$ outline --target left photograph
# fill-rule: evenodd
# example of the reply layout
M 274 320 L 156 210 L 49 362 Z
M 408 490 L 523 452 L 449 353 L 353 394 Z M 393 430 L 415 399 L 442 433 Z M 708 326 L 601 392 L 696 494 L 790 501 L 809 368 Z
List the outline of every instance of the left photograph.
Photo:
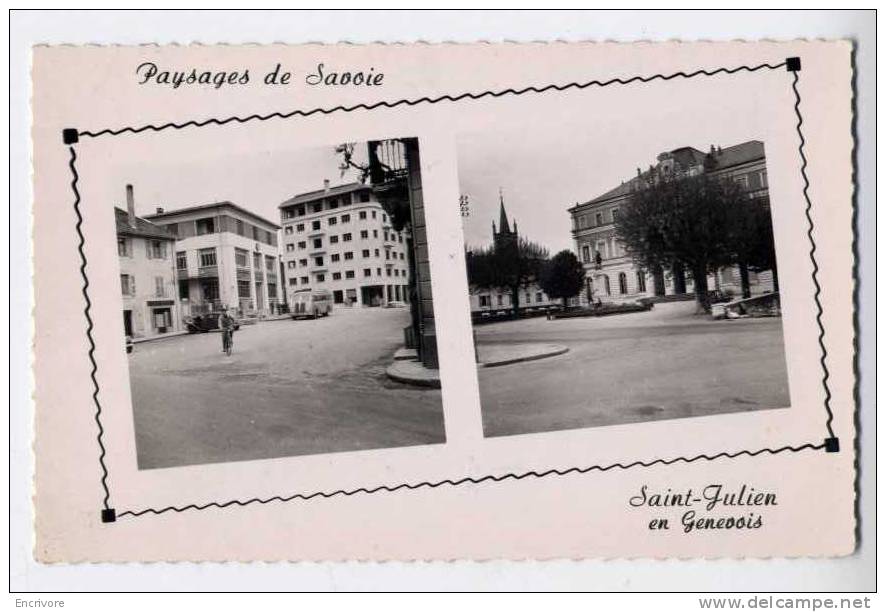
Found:
M 120 200 L 113 203 L 125 338 L 120 345 L 127 353 L 139 469 L 144 469 L 444 443 L 445 437 L 422 191 L 419 139 L 394 138 L 386 140 L 347 143 L 228 159 L 220 158 L 180 166 L 128 167 L 114 190 Z

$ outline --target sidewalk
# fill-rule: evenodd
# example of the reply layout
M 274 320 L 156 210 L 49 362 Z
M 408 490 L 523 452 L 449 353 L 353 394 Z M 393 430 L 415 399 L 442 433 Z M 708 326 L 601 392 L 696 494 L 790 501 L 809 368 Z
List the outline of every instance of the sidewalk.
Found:
M 569 350 L 566 346 L 546 343 L 492 343 L 478 345 L 477 349 L 479 361 L 476 366 L 487 368 L 504 366 L 522 362 L 536 360 L 563 354 Z M 387 376 L 393 380 L 403 383 L 434 388 L 441 388 L 439 369 L 425 368 L 418 359 L 414 350 L 402 348 L 395 353 L 393 361 L 386 371 Z

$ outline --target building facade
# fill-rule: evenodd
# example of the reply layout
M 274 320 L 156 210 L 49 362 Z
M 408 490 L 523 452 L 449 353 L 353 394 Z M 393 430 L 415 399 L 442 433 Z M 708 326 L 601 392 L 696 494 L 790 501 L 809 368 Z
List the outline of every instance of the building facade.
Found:
M 264 317 L 279 312 L 282 301 L 282 280 L 279 274 L 278 225 L 230 202 L 221 202 L 168 211 L 158 208 L 156 213 L 144 218 L 163 228 L 175 237 L 174 263 L 177 279 L 177 290 L 183 316 L 191 316 L 228 309 L 233 310 L 240 316 Z
M 352 183 L 331 187 L 326 180 L 323 189 L 297 195 L 281 203 L 282 246 L 281 250 L 287 295 L 297 290 L 324 289 L 330 291 L 336 305 L 377 307 L 394 301 L 409 303 L 409 278 L 408 243 L 406 231 L 398 232 L 394 230 L 386 212 L 378 201 L 371 185 Z
M 513 311 L 513 298 L 510 290 L 506 288 L 484 288 L 472 285 L 469 288 L 469 296 L 472 314 L 495 313 L 501 311 Z M 503 197 L 500 196 L 499 225 L 492 223 L 492 236 L 494 249 L 514 249 L 519 241 L 519 237 L 516 220 L 511 226 L 506 212 Z M 520 288 L 519 303 L 519 309 L 530 310 L 560 305 L 560 301 L 550 299 L 538 285 L 534 282 Z
M 125 334 L 135 339 L 152 337 L 180 330 L 182 325 L 180 308 L 176 291 L 176 278 L 173 257 L 175 239 L 166 230 L 135 215 L 131 187 L 127 186 L 128 211 L 115 208 L 117 247 L 123 303 L 123 318 Z
M 660 154 L 657 163 L 644 172 L 637 168 L 637 175 L 598 197 L 570 208 L 575 251 L 586 271 L 586 287 L 581 296 L 581 302 L 633 301 L 640 298 L 686 294 L 694 292 L 692 279 L 678 264 L 669 269 L 645 270 L 636 265 L 616 238 L 615 225 L 619 210 L 635 192 L 660 176 L 675 177 L 705 174 L 730 178 L 738 182 L 752 198 L 768 198 L 767 170 L 763 142 L 749 141 L 725 149 L 712 146 L 707 154 L 691 147 L 684 147 Z M 724 268 L 708 276 L 708 288 L 741 296 L 741 280 L 737 266 Z M 752 295 L 774 290 L 771 270 L 759 273 L 750 272 Z

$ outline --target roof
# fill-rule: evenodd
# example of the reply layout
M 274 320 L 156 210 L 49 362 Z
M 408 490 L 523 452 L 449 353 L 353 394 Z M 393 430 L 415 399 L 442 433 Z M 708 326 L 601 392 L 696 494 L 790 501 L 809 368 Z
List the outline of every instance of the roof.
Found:
M 719 150 L 712 157 L 692 147 L 682 147 L 669 152 L 678 165 L 687 167 L 713 163 L 707 171 L 719 171 L 759 159 L 765 158 L 764 143 L 757 140 L 752 140 Z M 644 179 L 649 176 L 649 169 L 599 196 L 586 202 L 580 203 L 572 208 L 605 201 L 628 195 L 635 190 L 639 180 Z
M 118 236 L 135 236 L 159 239 L 176 240 L 174 236 L 164 228 L 156 225 L 139 217 L 135 216 L 135 227 L 130 226 L 129 215 L 127 211 L 115 207 L 114 211 L 115 213 L 116 231 Z
M 364 189 L 372 189 L 369 185 L 358 182 L 354 182 L 331 187 L 328 189 L 320 189 L 295 195 L 280 204 L 278 208 L 282 208 L 313 201 L 325 197 L 331 197 Z
M 275 229 L 280 229 L 279 225 L 263 217 L 229 201 L 221 201 L 213 203 L 193 206 L 146 215 L 144 218 L 149 220 L 172 219 L 183 214 L 218 208 L 226 208 L 234 210 L 241 214 L 263 223 Z

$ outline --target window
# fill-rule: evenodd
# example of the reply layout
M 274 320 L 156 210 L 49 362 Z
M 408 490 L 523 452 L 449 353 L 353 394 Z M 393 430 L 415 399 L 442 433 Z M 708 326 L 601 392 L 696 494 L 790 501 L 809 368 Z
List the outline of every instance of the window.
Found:
M 582 262 L 585 263 L 590 263 L 590 249 L 589 245 L 583 245 L 581 249 L 582 255 Z
M 376 211 L 372 211 L 372 218 L 375 219 L 377 218 L 377 214 Z
M 257 253 L 253 253 L 253 268 L 256 270 L 261 270 L 262 266 L 262 259 L 261 254 Z
M 373 238 L 378 238 L 378 230 L 376 229 L 377 230 L 373 230 Z
M 336 253 L 331 255 L 331 261 L 334 262 L 339 262 L 340 260 L 340 254 Z
M 497 294 L 497 303 L 498 305 L 502 305 L 503 303 L 503 297 L 500 293 L 498 296 Z
M 265 266 L 267 271 L 273 273 L 274 271 L 274 267 L 275 261 L 274 257 L 265 255 Z
M 614 207 L 611 211 L 611 217 L 613 224 L 617 221 L 619 213 L 619 209 Z
M 337 209 L 339 205 L 339 201 L 335 198 L 332 198 L 328 200 L 328 207 L 330 210 Z
M 375 249 L 374 252 L 375 257 L 380 257 L 380 251 L 379 249 Z
M 306 210 L 304 205 L 302 205 L 296 208 L 296 215 L 299 216 L 303 216 L 306 214 Z
M 120 275 L 121 283 L 122 295 L 127 296 L 133 296 L 135 293 L 135 282 L 134 277 L 126 274 Z
M 491 305 L 490 302 L 490 296 L 486 295 L 483 295 L 479 296 L 479 304 L 481 308 L 484 307 L 488 307 Z
M 284 233 L 287 235 L 291 235 L 293 232 L 293 226 L 289 225 L 284 228 Z
M 237 282 L 238 298 L 247 298 L 251 297 L 251 282 L 248 280 L 238 280 Z
M 148 259 L 166 259 L 166 242 L 159 240 L 148 240 L 146 243 L 146 253 Z
M 295 249 L 295 245 L 292 243 L 287 243 L 286 246 L 286 252 L 293 252 Z
M 347 260 L 352 260 L 353 258 L 353 252 L 345 252 L 344 255 L 344 259 Z
M 364 203 L 370 201 L 370 195 L 368 191 L 361 191 L 360 194 L 359 199 L 360 197 L 360 202 Z
M 294 269 L 296 266 L 296 262 L 293 260 L 291 260 L 287 262 L 287 268 L 292 269 Z
M 321 222 L 318 220 L 316 220 L 312 222 L 312 230 L 320 230 L 321 228 Z
M 352 240 L 352 237 L 351 233 L 345 233 L 344 235 L 343 233 L 342 239 L 344 242 L 348 242 Z
M 367 268 L 368 269 L 363 269 L 363 276 L 366 277 L 370 277 L 371 275 L 371 269 Z
M 531 302 L 531 295 L 529 291 L 526 291 L 525 294 L 525 303 L 527 303 L 527 304 Z
M 383 222 L 387 222 L 387 215 L 383 213 L 382 216 L 382 220 Z
M 197 235 L 202 235 L 215 233 L 215 221 L 213 217 L 196 220 L 196 231 Z
M 367 258 L 370 257 L 370 250 L 368 249 L 364 249 L 362 252 L 362 256 L 363 258 Z
M 333 244 L 337 244 L 339 241 L 339 236 L 337 235 L 334 235 L 330 236 L 330 243 Z
M 321 256 L 319 256 L 314 258 L 314 264 L 317 266 L 322 267 L 324 264 L 324 258 Z
M 355 274 L 353 270 L 349 270 L 345 272 L 345 278 L 348 279 L 353 279 L 355 276 Z
M 360 220 L 364 220 L 367 219 L 367 215 L 366 211 L 360 211 L 359 214 L 359 218 Z
M 308 264 L 308 259 L 304 258 L 299 260 L 299 266 L 304 267 L 306 267 Z
M 382 269 L 380 268 L 376 268 L 376 274 L 379 276 L 383 275 L 382 274 Z
M 619 274 L 618 278 L 619 282 L 619 293 L 623 295 L 628 293 L 627 278 L 626 274 L 623 272 Z
M 341 273 L 339 272 L 334 272 L 332 276 L 333 280 L 341 280 Z
M 735 176 L 735 182 L 743 189 L 748 189 L 748 175 Z
M 284 210 L 283 215 L 285 220 L 286 219 L 293 218 L 295 215 L 294 209 L 288 208 Z
M 312 209 L 314 213 L 318 213 L 322 211 L 323 209 L 323 203 L 321 202 L 317 202 L 313 204 Z
M 305 285 L 309 283 L 309 277 L 307 276 L 303 276 L 299 278 L 302 285 Z
M 400 260 L 404 260 L 405 258 L 405 257 L 404 253 L 400 253 L 400 257 L 399 255 Z
M 288 279 L 288 284 L 291 286 L 296 286 L 298 282 L 298 279 L 294 277 Z
M 543 295 L 541 291 L 537 292 L 536 291 L 535 298 L 536 303 L 539 303 L 543 301 Z
M 636 272 L 637 280 L 638 292 L 646 292 L 646 278 L 645 273 L 642 269 Z
M 392 276 L 392 270 L 389 268 L 386 269 L 387 276 Z
M 399 269 L 394 269 L 394 275 L 395 277 L 399 277 Z
M 363 239 L 367 239 L 368 237 L 368 231 L 366 230 L 361 230 L 360 234 L 360 238 Z
M 204 300 L 217 300 L 219 297 L 219 288 L 217 279 L 211 278 L 213 279 L 204 279 L 201 283 L 201 292 Z
M 235 219 L 235 230 L 238 235 L 243 236 L 245 235 L 245 230 L 243 221 L 239 219 Z
M 179 296 L 179 300 L 189 300 L 189 288 L 187 280 L 180 280 L 178 284 Z
M 129 242 L 127 238 L 123 237 L 119 237 L 117 240 L 118 252 L 118 256 L 125 257 L 130 257 L 129 246 Z
M 596 213 L 595 216 L 595 222 L 597 226 L 599 226 L 603 224 L 603 214 L 601 213 Z
M 187 255 L 185 251 L 177 251 L 176 254 L 176 268 L 179 270 L 187 270 Z
M 298 248 L 300 249 L 304 249 L 308 246 L 307 245 L 306 241 L 300 241 L 298 244 Z
M 319 283 L 325 282 L 325 275 L 321 273 L 316 275 L 316 281 Z
M 403 235 L 398 233 L 398 241 L 399 243 L 403 243 Z
M 305 226 L 304 223 L 300 223 L 296 225 L 296 231 L 298 232 L 302 232 L 305 230 Z
M 330 217 L 327 222 L 329 226 L 333 226 L 337 224 L 338 220 L 337 217 L 333 217 L 335 216 L 331 217 Z
M 608 275 L 603 275 L 604 285 L 605 292 L 607 296 L 611 296 L 611 292 L 610 281 Z
M 385 255 L 385 259 L 390 261 L 391 255 L 390 251 L 386 251 Z
M 341 222 L 344 223 L 349 223 L 351 218 L 350 214 L 345 214 L 341 216 Z
M 216 248 L 206 248 L 198 250 L 198 255 L 199 263 L 200 267 L 209 267 L 217 265 L 216 254 Z
M 320 238 L 314 238 L 312 244 L 313 244 L 313 248 L 317 249 L 322 248 L 322 239 Z
M 767 188 L 768 186 L 768 179 L 767 172 L 768 171 L 764 170 L 759 173 L 760 184 L 762 188 Z

